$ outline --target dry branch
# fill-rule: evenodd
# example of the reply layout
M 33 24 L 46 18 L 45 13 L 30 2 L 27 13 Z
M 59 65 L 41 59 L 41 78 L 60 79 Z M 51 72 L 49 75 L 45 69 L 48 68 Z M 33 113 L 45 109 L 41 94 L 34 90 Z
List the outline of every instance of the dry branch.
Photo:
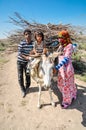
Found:
M 29 29 L 31 30 L 33 35 L 33 40 L 34 38 L 34 32 L 38 30 L 40 30 L 44 33 L 45 37 L 45 40 L 47 43 L 52 41 L 53 40 L 57 40 L 58 36 L 58 33 L 59 31 L 65 29 L 63 30 L 68 30 L 70 34 L 71 38 L 71 39 L 76 41 L 80 40 L 80 35 L 79 30 L 82 31 L 82 28 L 79 27 L 75 28 L 76 27 L 69 24 L 64 24 L 66 25 L 59 24 L 57 25 L 49 23 L 47 24 L 42 24 L 35 22 L 30 22 L 26 20 L 22 17 L 21 17 L 19 13 L 15 12 L 14 15 L 15 15 L 14 19 L 13 17 L 8 17 L 10 18 L 10 22 L 17 26 L 22 27 L 22 28 L 21 30 L 17 30 L 12 34 L 9 36 L 9 40 L 13 43 L 19 43 L 19 41 L 23 39 L 23 33 L 24 29 L 28 28 Z

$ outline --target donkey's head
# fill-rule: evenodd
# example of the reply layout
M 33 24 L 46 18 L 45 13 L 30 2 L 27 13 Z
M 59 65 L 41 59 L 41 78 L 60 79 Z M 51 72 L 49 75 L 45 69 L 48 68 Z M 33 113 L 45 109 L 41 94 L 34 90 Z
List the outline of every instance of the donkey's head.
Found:
M 52 57 L 50 54 L 47 58 L 44 54 L 42 57 L 42 63 L 41 68 L 43 72 L 43 76 L 44 84 L 45 87 L 50 87 L 52 79 L 53 79 L 53 74 L 54 62 L 55 56 L 54 58 L 52 54 Z

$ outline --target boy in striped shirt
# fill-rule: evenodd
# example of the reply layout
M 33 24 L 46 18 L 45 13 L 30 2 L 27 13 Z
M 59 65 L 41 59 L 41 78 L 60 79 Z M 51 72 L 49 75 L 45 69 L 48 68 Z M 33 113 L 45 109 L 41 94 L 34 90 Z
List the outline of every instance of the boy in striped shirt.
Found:
M 19 84 L 23 95 L 21 96 L 25 97 L 28 89 L 29 89 L 30 83 L 31 83 L 30 78 L 30 74 L 29 76 L 26 72 L 27 64 L 30 60 L 30 54 L 33 49 L 33 42 L 31 40 L 31 31 L 29 29 L 25 29 L 27 30 L 24 30 L 24 34 L 25 40 L 21 41 L 19 45 L 18 46 L 18 54 L 17 63 L 18 77 Z M 25 72 L 25 77 L 26 87 L 24 84 L 24 74 Z

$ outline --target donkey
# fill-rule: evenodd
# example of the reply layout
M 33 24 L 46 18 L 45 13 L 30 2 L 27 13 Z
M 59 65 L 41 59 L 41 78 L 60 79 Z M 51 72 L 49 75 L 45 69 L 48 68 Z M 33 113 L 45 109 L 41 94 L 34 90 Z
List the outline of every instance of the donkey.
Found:
M 37 107 L 40 108 L 41 108 L 41 96 L 42 86 L 44 86 L 44 88 L 49 90 L 50 97 L 50 101 L 53 107 L 54 105 L 55 107 L 55 104 L 52 97 L 51 83 L 53 76 L 53 72 L 54 62 L 53 62 L 55 58 L 53 57 L 55 56 L 51 55 L 48 56 L 43 55 L 39 57 L 34 59 L 28 66 L 30 69 L 30 74 L 33 79 L 34 80 L 35 80 L 39 87 L 38 98 L 38 102 Z M 57 57 L 57 54 L 56 55 Z

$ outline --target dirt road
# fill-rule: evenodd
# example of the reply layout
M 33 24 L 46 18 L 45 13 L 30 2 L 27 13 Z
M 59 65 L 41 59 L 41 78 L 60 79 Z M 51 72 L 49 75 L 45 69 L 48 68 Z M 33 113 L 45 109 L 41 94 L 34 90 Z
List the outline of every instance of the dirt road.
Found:
M 38 88 L 35 82 L 32 81 L 30 89 L 30 91 L 25 98 L 22 98 L 21 93 L 17 79 L 17 69 L 16 67 L 17 53 L 13 53 L 9 55 L 8 54 L 7 59 L 10 61 L 6 63 L 5 63 L 3 67 L 0 70 L 0 130 L 86 130 L 86 83 L 78 80 L 76 78 L 76 82 L 78 89 L 78 96 L 76 101 L 74 101 L 70 108 L 66 109 L 66 110 L 61 108 L 59 100 L 59 97 L 56 85 L 54 87 L 53 97 L 55 102 L 56 102 L 56 107 L 51 106 L 50 104 L 50 100 L 48 91 L 43 91 L 42 94 L 42 104 L 44 104 L 42 108 L 40 109 L 37 108 Z

